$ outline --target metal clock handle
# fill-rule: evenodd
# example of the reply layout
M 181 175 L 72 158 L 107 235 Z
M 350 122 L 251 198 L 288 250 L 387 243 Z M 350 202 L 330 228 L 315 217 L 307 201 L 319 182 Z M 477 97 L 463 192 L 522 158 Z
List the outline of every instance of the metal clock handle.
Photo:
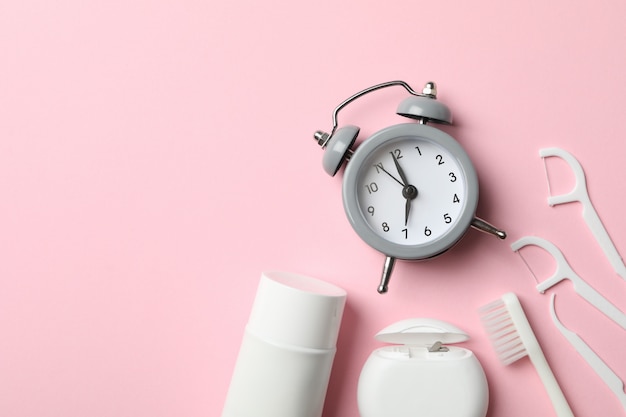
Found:
M 434 91 L 434 83 L 428 83 L 423 92 L 419 93 L 412 89 L 406 82 L 400 80 L 396 80 L 378 84 L 367 88 L 352 95 L 339 104 L 334 110 L 332 115 L 333 127 L 330 136 L 334 133 L 338 126 L 337 118 L 339 111 L 350 103 L 363 96 L 371 92 L 381 89 L 393 86 L 402 86 L 411 94 L 416 96 L 433 97 L 432 91 Z

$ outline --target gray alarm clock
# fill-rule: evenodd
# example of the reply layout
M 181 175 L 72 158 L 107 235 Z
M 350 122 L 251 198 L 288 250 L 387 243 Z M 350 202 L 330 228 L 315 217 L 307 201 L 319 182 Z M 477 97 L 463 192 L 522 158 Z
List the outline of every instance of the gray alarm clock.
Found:
M 470 158 L 460 144 L 449 134 L 426 123 L 452 124 L 452 114 L 447 106 L 436 100 L 436 85 L 430 81 L 419 94 L 403 81 L 392 81 L 367 88 L 344 100 L 333 112 L 333 128 L 330 134 L 318 130 L 314 136 L 318 143 L 325 151 L 323 162 L 324 169 L 331 177 L 336 174 L 344 162 L 348 161 L 343 180 L 343 204 L 349 222 L 363 241 L 386 256 L 378 292 L 386 293 L 395 259 L 422 260 L 432 258 L 445 252 L 461 239 L 469 228 L 473 227 L 505 239 L 506 233 L 475 216 L 479 195 L 478 177 Z M 360 129 L 356 126 L 350 125 L 338 128 L 337 117 L 339 111 L 349 103 L 372 91 L 396 85 L 404 87 L 411 95 L 398 105 L 397 114 L 413 119 L 413 123 L 402 123 L 382 129 L 363 141 L 356 149 L 354 145 Z

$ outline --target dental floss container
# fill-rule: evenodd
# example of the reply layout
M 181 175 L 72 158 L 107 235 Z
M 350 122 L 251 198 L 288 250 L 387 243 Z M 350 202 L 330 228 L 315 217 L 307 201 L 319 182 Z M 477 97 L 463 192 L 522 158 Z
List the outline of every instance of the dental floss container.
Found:
M 263 272 L 261 278 L 240 349 L 221 417 L 321 417 L 332 365 L 336 350 L 336 343 L 346 299 L 346 293 L 343 289 L 321 280 L 287 272 Z
M 357 391 L 358 408 L 361 417 L 413 417 L 417 416 L 430 417 L 486 417 L 488 405 L 488 385 L 482 366 L 471 350 L 447 344 L 466 341 L 470 338 L 466 333 L 451 324 L 439 320 L 419 318 L 400 321 L 380 331 L 376 336 L 377 340 L 394 344 L 374 350 L 367 360 L 360 374 Z

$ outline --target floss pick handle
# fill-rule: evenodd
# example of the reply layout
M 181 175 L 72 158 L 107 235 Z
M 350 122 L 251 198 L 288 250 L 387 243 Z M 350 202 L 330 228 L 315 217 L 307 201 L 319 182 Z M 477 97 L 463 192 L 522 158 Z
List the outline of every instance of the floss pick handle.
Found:
M 539 152 L 542 158 L 550 157 L 554 156 L 563 159 L 570 167 L 574 173 L 576 181 L 575 185 L 572 191 L 566 194 L 548 197 L 548 204 L 552 206 L 560 204 L 578 201 L 582 204 L 583 209 L 582 214 L 583 218 L 599 244 L 616 273 L 626 280 L 626 266 L 622 259 L 597 213 L 589 197 L 587 188 L 585 175 L 582 167 L 576 158 L 568 152 L 560 148 L 555 147 L 542 149 Z

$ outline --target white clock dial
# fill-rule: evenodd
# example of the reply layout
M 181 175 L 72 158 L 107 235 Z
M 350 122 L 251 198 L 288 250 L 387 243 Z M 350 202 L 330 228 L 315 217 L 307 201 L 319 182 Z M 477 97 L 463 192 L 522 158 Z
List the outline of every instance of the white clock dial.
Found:
M 418 245 L 435 241 L 447 233 L 457 222 L 463 209 L 467 193 L 467 184 L 464 172 L 454 155 L 431 139 L 415 137 L 399 137 L 380 146 L 368 155 L 362 163 L 357 182 L 357 200 L 363 217 L 373 232 L 387 241 L 401 245 Z
M 452 247 L 465 233 L 473 220 L 478 200 L 478 182 L 475 170 L 468 156 L 459 144 L 447 133 L 426 125 L 409 123 L 391 126 L 375 133 L 358 147 L 350 159 L 344 176 L 343 197 L 345 210 L 351 224 L 359 236 L 372 247 L 391 257 L 402 259 L 426 259 L 436 256 Z

